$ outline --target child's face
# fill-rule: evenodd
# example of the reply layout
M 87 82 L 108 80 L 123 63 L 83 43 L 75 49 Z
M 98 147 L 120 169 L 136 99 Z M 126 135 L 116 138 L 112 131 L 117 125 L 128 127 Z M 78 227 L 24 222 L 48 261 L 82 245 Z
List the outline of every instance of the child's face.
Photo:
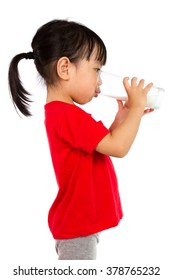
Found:
M 94 52 L 89 61 L 88 62 L 85 58 L 73 66 L 75 67 L 72 83 L 72 88 L 71 97 L 73 101 L 79 104 L 84 104 L 92 100 L 93 97 L 97 97 L 100 92 L 100 86 L 102 82 L 101 83 L 100 76 L 100 70 L 102 66 L 99 62 L 95 60 L 95 54 Z

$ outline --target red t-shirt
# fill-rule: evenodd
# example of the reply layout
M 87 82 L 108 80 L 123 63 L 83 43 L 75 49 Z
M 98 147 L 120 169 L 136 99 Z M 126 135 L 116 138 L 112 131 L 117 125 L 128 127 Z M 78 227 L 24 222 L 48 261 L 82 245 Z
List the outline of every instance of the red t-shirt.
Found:
M 91 115 L 87 113 L 76 105 L 58 101 L 54 101 L 45 105 L 45 123 L 50 149 L 53 164 L 58 186 L 58 193 L 49 211 L 48 220 L 49 226 L 53 236 L 56 239 L 62 239 L 73 238 L 81 236 L 87 236 L 118 225 L 119 222 L 122 217 L 122 211 L 118 188 L 117 180 L 113 165 L 110 157 L 97 152 L 95 148 L 102 138 L 108 134 L 109 130 L 99 121 L 94 120 Z

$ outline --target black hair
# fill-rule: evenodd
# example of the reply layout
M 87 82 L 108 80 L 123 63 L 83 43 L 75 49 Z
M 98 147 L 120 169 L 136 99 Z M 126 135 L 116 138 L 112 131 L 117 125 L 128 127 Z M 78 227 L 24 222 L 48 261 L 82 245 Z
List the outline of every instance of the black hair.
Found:
M 11 95 L 15 108 L 19 110 L 23 115 L 27 116 L 31 115 L 29 108 L 30 98 L 29 100 L 30 93 L 26 91 L 21 82 L 19 73 L 18 68 L 18 64 L 22 58 L 29 59 L 34 59 L 35 65 L 38 72 L 45 81 L 49 85 L 53 84 L 56 80 L 58 78 L 56 72 L 56 64 L 60 57 L 67 56 L 72 63 L 76 63 L 80 60 L 85 58 L 89 60 L 92 54 L 95 49 L 97 50 L 96 55 L 96 60 L 100 62 L 102 66 L 106 64 L 107 52 L 104 43 L 100 37 L 93 31 L 87 27 L 83 25 L 76 22 L 65 20 L 54 20 L 45 24 L 38 29 L 32 41 L 31 45 L 33 52 L 26 53 L 22 53 L 15 56 L 12 60 L 9 67 L 9 87 Z

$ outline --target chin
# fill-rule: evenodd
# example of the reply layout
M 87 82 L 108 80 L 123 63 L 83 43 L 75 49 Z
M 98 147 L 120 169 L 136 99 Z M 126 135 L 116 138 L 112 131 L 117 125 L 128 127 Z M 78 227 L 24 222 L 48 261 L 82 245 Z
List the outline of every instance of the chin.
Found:
M 87 98 L 89 99 L 77 100 L 73 100 L 74 102 L 80 105 L 85 105 L 85 104 L 90 102 L 93 98 L 98 96 L 99 95 L 95 95 L 93 96 Z

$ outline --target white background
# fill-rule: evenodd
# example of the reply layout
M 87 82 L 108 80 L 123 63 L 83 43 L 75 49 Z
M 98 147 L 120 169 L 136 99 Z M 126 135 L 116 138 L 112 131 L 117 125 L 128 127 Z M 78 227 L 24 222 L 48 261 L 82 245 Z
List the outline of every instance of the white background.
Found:
M 23 60 L 20 64 L 20 74 L 25 87 L 33 94 L 33 101 L 32 108 L 33 118 L 20 118 L 16 113 L 9 97 L 7 75 L 9 62 L 13 56 L 21 52 L 27 52 L 31 50 L 30 43 L 37 29 L 43 24 L 50 20 L 57 18 L 68 18 L 85 24 L 101 36 L 107 47 L 108 55 L 107 70 L 120 75 L 137 76 L 165 88 L 165 94 L 161 108 L 143 118 L 139 132 L 134 144 L 128 155 L 122 159 L 113 159 L 119 182 L 120 191 L 124 213 L 124 217 L 119 226 L 102 233 L 100 243 L 98 247 L 98 260 L 96 264 L 114 266 L 161 266 L 161 277 L 155 279 L 169 279 L 172 274 L 170 266 L 173 260 L 173 246 L 172 239 L 173 233 L 172 219 L 173 207 L 171 190 L 173 186 L 172 171 L 173 144 L 172 123 L 172 114 L 173 88 L 172 84 L 173 62 L 173 49 L 172 30 L 173 22 L 171 0 L 111 0 L 105 1 L 97 0 L 93 1 L 68 0 L 64 1 L 52 0 L 47 1 L 37 0 L 33 2 L 20 0 L 7 0 L 0 4 L 0 127 L 1 131 L 0 144 L 0 221 L 1 225 L 0 236 L 1 269 L 0 274 L 9 279 L 13 279 L 12 270 L 19 265 L 24 267 L 35 266 L 50 267 L 56 265 L 60 266 L 54 248 L 54 242 L 48 228 L 47 221 L 48 210 L 56 195 L 57 187 L 52 167 L 44 125 L 44 105 L 46 92 L 44 87 L 37 76 L 33 61 Z M 100 96 L 84 107 L 87 111 L 91 112 L 96 119 L 101 119 L 106 126 L 110 125 L 117 110 L 117 105 L 115 100 Z M 127 277 L 122 279 L 132 279 Z

